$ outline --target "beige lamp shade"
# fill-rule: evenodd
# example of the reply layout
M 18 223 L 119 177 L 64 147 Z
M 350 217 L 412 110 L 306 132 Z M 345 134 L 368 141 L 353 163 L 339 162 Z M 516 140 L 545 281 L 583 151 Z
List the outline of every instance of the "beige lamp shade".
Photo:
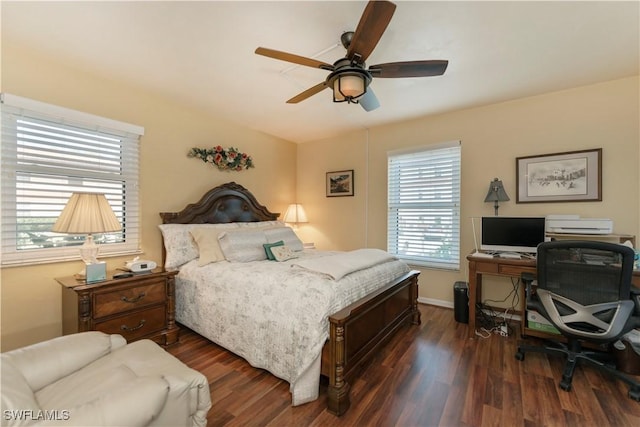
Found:
M 297 224 L 298 223 L 307 223 L 308 221 L 305 210 L 301 204 L 290 204 L 285 214 L 284 218 L 284 222 Z
M 80 248 L 80 256 L 86 264 L 93 264 L 97 263 L 98 247 L 93 240 L 92 234 L 97 233 L 103 233 L 119 231 L 123 228 L 115 215 L 104 194 L 100 193 L 73 193 L 52 229 L 55 232 L 73 234 L 87 234 L 84 244 Z
M 115 215 L 104 194 L 100 193 L 73 193 L 62 212 L 60 216 L 52 228 L 52 231 L 56 232 L 74 234 L 90 234 L 120 231 L 122 227 Z

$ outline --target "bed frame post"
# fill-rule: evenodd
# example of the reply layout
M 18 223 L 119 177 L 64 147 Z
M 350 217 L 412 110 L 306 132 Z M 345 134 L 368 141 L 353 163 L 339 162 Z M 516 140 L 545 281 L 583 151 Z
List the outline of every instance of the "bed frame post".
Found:
M 421 325 L 421 314 L 418 308 L 418 292 L 419 294 L 418 285 L 418 276 L 414 275 L 411 282 L 410 291 L 411 295 L 410 297 L 412 309 L 411 324 L 414 325 Z
M 338 324 L 330 322 L 330 367 L 328 393 L 328 411 L 338 416 L 344 414 L 350 406 L 350 401 L 349 394 L 350 386 L 345 380 L 345 348 L 344 325 Z

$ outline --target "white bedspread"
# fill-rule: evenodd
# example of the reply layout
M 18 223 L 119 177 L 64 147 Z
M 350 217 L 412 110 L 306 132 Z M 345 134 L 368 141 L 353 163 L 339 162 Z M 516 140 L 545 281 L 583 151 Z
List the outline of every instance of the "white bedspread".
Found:
M 318 394 L 320 371 L 319 356 L 329 333 L 329 316 L 411 270 L 404 262 L 393 259 L 378 265 L 346 275 L 341 280 L 332 280 L 301 268 L 292 268 L 293 264 L 303 260 L 332 255 L 337 252 L 304 251 L 299 258 L 284 262 L 262 261 L 243 263 L 230 263 L 225 261 L 198 267 L 196 259 L 182 266 L 176 280 L 176 320 L 211 340 L 244 358 L 253 366 L 265 369 L 290 383 L 293 404 L 297 405 L 316 399 Z M 312 381 L 311 386 L 302 379 Z

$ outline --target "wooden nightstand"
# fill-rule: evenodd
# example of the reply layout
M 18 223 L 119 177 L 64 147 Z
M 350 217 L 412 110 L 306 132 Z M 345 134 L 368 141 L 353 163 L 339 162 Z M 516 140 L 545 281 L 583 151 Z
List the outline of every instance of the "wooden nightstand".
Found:
M 62 286 L 63 334 L 95 330 L 111 334 L 121 334 L 129 342 L 145 338 L 149 338 L 161 345 L 170 345 L 177 342 L 179 330 L 175 323 L 175 276 L 178 271 L 168 271 L 160 268 L 148 273 L 137 274 L 129 278 L 113 279 L 113 274 L 123 273 L 119 271 L 108 273 L 106 281 L 87 285 L 83 280 L 78 280 L 72 276 L 56 279 Z

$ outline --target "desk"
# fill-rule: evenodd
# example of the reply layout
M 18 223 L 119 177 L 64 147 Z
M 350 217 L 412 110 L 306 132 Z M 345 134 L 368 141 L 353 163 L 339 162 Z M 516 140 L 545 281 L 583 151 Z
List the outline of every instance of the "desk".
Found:
M 475 257 L 472 253 L 467 258 L 469 266 L 469 329 L 468 334 L 469 338 L 475 338 L 476 322 L 476 303 L 481 302 L 482 290 L 482 276 L 486 275 L 505 276 L 519 279 L 523 272 L 527 272 L 531 273 L 535 276 L 537 272 L 537 268 L 536 261 L 532 259 L 512 259 L 495 257 L 493 258 Z M 520 299 L 520 305 L 519 310 L 514 313 L 521 316 L 520 328 L 521 336 L 535 336 L 545 338 L 551 336 L 543 332 L 527 328 L 526 325 L 526 300 L 522 291 Z M 634 270 L 632 282 L 640 288 L 640 270 Z

